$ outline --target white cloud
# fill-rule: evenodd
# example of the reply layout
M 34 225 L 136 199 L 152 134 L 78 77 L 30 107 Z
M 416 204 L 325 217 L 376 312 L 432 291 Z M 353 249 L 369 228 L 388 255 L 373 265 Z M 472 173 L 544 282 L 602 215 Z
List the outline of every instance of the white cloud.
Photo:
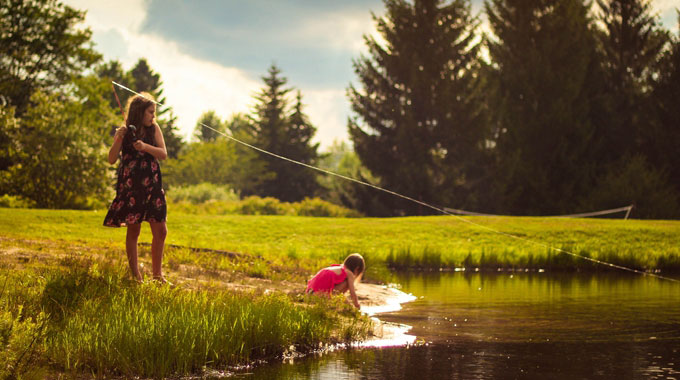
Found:
M 139 58 L 146 58 L 154 71 L 160 73 L 167 105 L 172 107 L 178 119 L 178 126 L 183 137 L 190 137 L 197 120 L 204 111 L 213 110 L 224 119 L 236 112 L 249 112 L 254 102 L 253 95 L 263 86 L 259 78 L 252 78 L 240 69 L 198 59 L 181 51 L 177 44 L 155 35 L 144 34 L 140 30 L 146 16 L 146 2 L 142 0 L 124 0 L 115 4 L 82 0 L 66 0 L 67 4 L 77 9 L 87 9 L 86 25 L 94 31 L 93 39 L 106 59 L 115 59 L 121 61 L 126 69 L 131 68 Z M 306 89 L 302 88 L 304 109 L 318 130 L 314 140 L 321 143 L 321 149 L 327 148 L 335 139 L 347 141 L 346 120 L 349 113 L 349 105 L 343 89 Z M 315 40 L 338 49 L 357 51 L 363 48 L 362 34 L 375 34 L 375 28 L 367 11 L 360 15 L 353 13 L 340 14 L 324 20 L 323 25 L 310 22 L 300 29 L 300 36 L 311 34 Z
M 313 89 L 311 90 L 301 89 L 303 96 L 302 101 L 304 105 L 303 111 L 308 114 L 311 122 L 317 129 L 317 132 L 314 140 L 321 143 L 321 150 L 330 146 L 334 140 L 345 141 L 349 141 L 347 130 L 346 121 L 349 114 L 349 104 L 344 90 L 330 89 L 325 90 Z
M 86 0 L 64 0 L 66 4 L 76 9 L 83 10 L 87 10 L 86 23 L 94 30 L 102 30 L 117 29 L 124 33 L 127 31 L 137 31 L 146 17 L 146 1 L 142 0 L 119 0 L 114 3 L 110 2 Z
M 296 40 L 306 40 L 316 45 L 320 48 L 331 48 L 335 50 L 347 50 L 353 53 L 364 52 L 365 46 L 363 39 L 363 35 L 377 35 L 375 25 L 368 10 L 356 10 L 348 12 L 335 12 L 307 19 L 294 31 L 292 36 L 285 36 Z
M 94 39 L 104 50 L 105 59 L 119 59 L 128 70 L 141 58 L 146 58 L 154 71 L 161 74 L 166 101 L 173 109 L 178 118 L 178 126 L 182 135 L 186 137 L 190 136 L 197 120 L 204 111 L 214 110 L 225 119 L 235 112 L 247 112 L 252 101 L 252 96 L 261 85 L 259 81 L 250 77 L 240 69 L 233 67 L 225 67 L 211 62 L 200 60 L 179 50 L 176 43 L 154 36 L 141 33 L 140 28 L 146 16 L 146 9 L 144 1 L 127 0 L 113 4 L 75 0 L 67 0 L 68 4 L 78 9 L 88 9 L 86 23 L 94 32 Z M 109 51 L 117 51 L 116 56 L 110 56 Z M 110 38 L 113 33 L 120 38 Z

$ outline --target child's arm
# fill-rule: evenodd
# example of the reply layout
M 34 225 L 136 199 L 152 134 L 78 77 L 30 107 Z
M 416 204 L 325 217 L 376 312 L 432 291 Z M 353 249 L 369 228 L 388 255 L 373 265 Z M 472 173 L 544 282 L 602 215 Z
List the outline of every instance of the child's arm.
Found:
M 127 126 L 120 126 L 116 131 L 114 137 L 114 141 L 109 151 L 108 158 L 109 163 L 112 165 L 118 160 L 118 156 L 121 150 L 123 139 L 127 131 Z
M 350 296 L 354 305 L 357 309 L 360 309 L 360 305 L 358 301 L 358 298 L 356 294 L 355 285 L 355 279 L 356 279 L 355 275 L 351 271 L 347 270 L 347 275 L 348 287 L 350 292 Z
M 136 149 L 150 154 L 159 160 L 165 160 L 167 157 L 167 152 L 166 147 L 162 133 L 160 127 L 154 123 L 155 132 L 155 139 L 157 146 L 147 144 L 139 140 L 133 144 Z

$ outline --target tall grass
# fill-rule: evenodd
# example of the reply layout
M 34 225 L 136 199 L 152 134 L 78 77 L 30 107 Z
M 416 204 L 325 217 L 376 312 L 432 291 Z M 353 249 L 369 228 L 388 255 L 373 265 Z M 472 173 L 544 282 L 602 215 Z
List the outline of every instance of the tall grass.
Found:
M 44 366 L 50 363 L 59 371 L 90 372 L 100 376 L 117 375 L 161 378 L 166 376 L 196 374 L 207 368 L 219 369 L 260 359 L 276 357 L 294 346 L 298 352 L 345 339 L 360 340 L 369 333 L 370 321 L 349 308 L 338 299 L 328 300 L 319 297 L 295 299 L 283 294 L 241 293 L 211 290 L 190 290 L 149 283 L 138 285 L 130 281 L 125 267 L 111 264 L 74 260 L 67 263 L 68 269 L 44 269 L 38 274 L 29 270 L 18 272 L 0 271 L 0 285 L 10 280 L 20 283 L 28 278 L 38 281 L 24 290 L 13 285 L 0 294 L 0 302 L 4 307 L 0 317 L 0 357 L 12 365 L 5 368 L 0 366 L 0 374 L 19 378 L 39 361 Z

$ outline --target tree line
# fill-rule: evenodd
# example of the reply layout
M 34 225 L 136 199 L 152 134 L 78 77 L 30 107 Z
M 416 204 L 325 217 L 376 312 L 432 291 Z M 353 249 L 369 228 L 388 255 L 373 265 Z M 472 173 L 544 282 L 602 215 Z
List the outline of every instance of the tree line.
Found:
M 270 152 L 359 179 L 434 205 L 494 213 L 533 215 L 571 213 L 635 204 L 634 216 L 646 218 L 677 218 L 680 214 L 680 111 L 680 37 L 663 28 L 646 0 L 598 0 L 595 4 L 581 0 L 486 0 L 483 14 L 473 15 L 469 0 L 384 0 L 385 16 L 373 16 L 380 38 L 365 36 L 368 53 L 353 60 L 357 81 L 346 89 L 353 113 L 347 124 L 353 146 L 337 142 L 324 154 L 312 140 L 317 129 L 304 112 L 303 93 L 287 85 L 287 79 L 274 64 L 262 78 L 263 85 L 250 112 L 221 118 L 216 111 L 206 111 L 197 122 L 192 141 L 182 141 L 171 106 L 159 109 L 158 120 L 164 133 L 170 159 L 163 166 L 168 187 L 209 182 L 230 187 L 242 195 L 272 196 L 287 202 L 316 196 L 375 216 L 428 214 L 432 211 L 383 193 L 316 172 L 236 144 L 203 124 Z M 144 58 L 127 72 L 118 61 L 104 62 L 91 45 L 91 30 L 75 27 L 84 20 L 84 13 L 52 0 L 10 1 L 0 4 L 0 193 L 23 198 L 40 208 L 101 208 L 111 194 L 112 171 L 102 159 L 121 116 L 111 88 L 111 80 L 138 91 L 148 91 L 165 104 L 161 78 Z M 487 17 L 490 34 L 482 33 L 480 17 Z M 117 91 L 122 103 L 131 95 L 126 91 Z
M 680 37 L 662 28 L 648 0 L 598 0 L 595 4 L 581 0 L 488 0 L 483 4 L 491 34 L 481 34 L 479 15 L 472 15 L 470 1 L 385 0 L 386 15 L 374 18 L 382 40 L 366 36 L 369 53 L 353 62 L 359 82 L 349 87 L 349 96 L 355 115 L 348 124 L 356 153 L 380 184 L 405 195 L 440 206 L 511 215 L 548 215 L 598 210 L 635 204 L 634 216 L 648 218 L 677 218 L 680 214 L 680 106 Z M 363 194 L 371 214 L 385 215 L 429 213 L 418 205 L 375 193 Z

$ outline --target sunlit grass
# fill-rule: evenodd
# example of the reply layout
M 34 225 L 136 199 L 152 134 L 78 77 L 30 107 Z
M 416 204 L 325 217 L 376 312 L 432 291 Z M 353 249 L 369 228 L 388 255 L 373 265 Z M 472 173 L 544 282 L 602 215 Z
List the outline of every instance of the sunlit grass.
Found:
M 51 267 L 26 267 L 19 271 L 5 264 L 0 271 L 0 301 L 3 311 L 0 315 L 0 355 L 7 363 L 6 367 L 0 366 L 0 374 L 11 377 L 21 377 L 38 368 L 77 373 L 92 373 L 99 376 L 118 375 L 161 378 L 171 375 L 200 373 L 206 368 L 226 369 L 230 366 L 248 364 L 254 360 L 278 357 L 292 349 L 304 352 L 328 343 L 361 340 L 370 332 L 370 321 L 337 298 L 330 300 L 319 297 L 290 296 L 275 292 L 238 292 L 209 289 L 189 289 L 159 285 L 153 282 L 139 285 L 130 280 L 125 266 L 109 262 L 66 257 Z
M 168 244 L 228 251 L 258 258 L 259 267 L 252 268 L 254 276 L 276 276 L 275 266 L 294 268 L 311 275 L 321 266 L 340 261 L 350 252 L 361 252 L 370 264 L 386 263 L 395 268 L 521 268 L 555 270 L 604 269 L 591 262 L 551 249 L 560 248 L 578 255 L 644 270 L 680 271 L 680 247 L 676 243 L 680 230 L 680 221 L 605 220 L 601 219 L 561 219 L 517 217 L 460 217 L 443 216 L 396 218 L 317 218 L 292 216 L 198 215 L 177 213 L 170 209 L 168 225 Z M 104 211 L 62 211 L 19 209 L 0 209 L 0 234 L 25 238 L 46 238 L 123 248 L 125 230 L 101 227 Z M 237 270 L 252 266 L 250 259 L 242 262 L 224 261 L 210 253 L 201 254 L 189 252 L 182 254 L 181 261 L 208 262 L 215 268 L 233 267 Z M 145 226 L 140 240 L 150 242 L 150 234 Z

